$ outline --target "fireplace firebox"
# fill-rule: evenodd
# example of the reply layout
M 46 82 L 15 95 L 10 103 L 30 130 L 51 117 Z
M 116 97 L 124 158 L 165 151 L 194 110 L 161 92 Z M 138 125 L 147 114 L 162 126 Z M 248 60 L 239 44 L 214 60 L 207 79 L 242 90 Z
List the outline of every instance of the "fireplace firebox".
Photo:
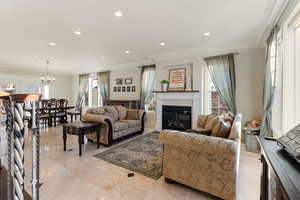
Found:
M 185 131 L 189 129 L 191 129 L 192 121 L 191 116 L 192 118 L 191 112 L 192 114 L 191 107 L 187 106 L 169 106 L 163 105 L 162 108 L 162 129 L 169 129 L 174 130 Z

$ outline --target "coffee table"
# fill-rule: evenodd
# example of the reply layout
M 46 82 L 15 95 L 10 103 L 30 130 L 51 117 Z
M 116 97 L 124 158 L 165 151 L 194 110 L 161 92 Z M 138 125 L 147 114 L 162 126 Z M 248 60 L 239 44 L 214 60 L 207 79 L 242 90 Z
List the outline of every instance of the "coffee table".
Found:
M 82 146 L 84 143 L 84 135 L 85 135 L 97 132 L 96 133 L 97 137 L 97 147 L 99 150 L 100 146 L 100 124 L 96 123 L 88 122 L 84 122 L 78 121 L 80 122 L 75 122 L 63 125 L 63 135 L 64 151 L 66 151 L 67 134 L 73 135 L 77 135 L 78 136 L 79 152 L 79 156 L 83 155 L 82 154 Z

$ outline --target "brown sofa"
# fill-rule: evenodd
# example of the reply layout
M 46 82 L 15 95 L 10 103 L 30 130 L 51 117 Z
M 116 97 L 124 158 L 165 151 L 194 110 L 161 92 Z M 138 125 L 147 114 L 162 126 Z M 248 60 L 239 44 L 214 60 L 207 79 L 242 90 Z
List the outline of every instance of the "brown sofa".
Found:
M 238 174 L 240 148 L 241 128 L 241 114 L 237 114 L 232 122 L 227 138 L 203 135 L 198 133 L 182 132 L 177 131 L 163 130 L 160 135 L 160 142 L 164 144 L 163 163 L 163 174 L 167 182 L 175 181 L 181 183 L 223 199 L 230 200 L 236 199 L 237 176 Z M 217 123 L 207 124 L 208 123 L 212 123 L 202 119 L 198 121 L 202 126 L 198 131 L 206 129 L 205 126 L 211 126 L 210 128 L 214 129 Z
M 102 106 L 104 107 L 90 108 L 86 109 L 82 116 L 83 121 L 89 121 L 99 123 L 101 126 L 100 143 L 104 145 L 109 146 L 115 141 L 130 135 L 139 133 L 142 134 L 144 130 L 145 111 L 143 110 L 131 109 L 127 109 L 122 106 Z M 95 134 L 91 134 L 87 136 L 90 140 L 95 140 L 96 136 Z

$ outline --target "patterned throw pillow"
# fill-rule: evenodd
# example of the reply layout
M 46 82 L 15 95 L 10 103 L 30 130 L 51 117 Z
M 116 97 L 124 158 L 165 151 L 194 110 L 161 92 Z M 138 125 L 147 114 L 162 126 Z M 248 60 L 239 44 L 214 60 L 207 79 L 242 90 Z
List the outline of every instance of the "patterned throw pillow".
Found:
M 215 125 L 215 124 L 217 121 L 218 117 L 214 115 L 209 115 L 207 118 L 207 119 L 204 129 L 207 129 L 212 130 Z
M 200 115 L 198 119 L 198 122 L 197 123 L 198 127 L 203 127 L 201 128 L 205 127 L 207 120 L 209 115 Z
M 231 127 L 231 123 L 229 122 L 225 122 L 222 117 L 218 117 L 218 119 L 216 121 L 215 125 L 212 130 L 211 136 L 213 136 L 223 138 L 228 138 L 228 137 L 230 133 Z
M 105 106 L 103 107 L 106 111 L 107 112 L 112 114 L 113 121 L 117 121 L 119 119 L 119 115 L 117 109 L 113 106 Z
M 116 110 L 117 109 L 119 117 L 119 120 L 125 120 L 126 118 L 127 113 L 127 109 L 123 106 L 115 106 Z
M 127 110 L 127 112 L 126 119 L 129 120 L 139 120 L 139 110 L 129 110 L 131 109 Z
M 228 122 L 232 123 L 234 119 L 231 115 L 231 114 L 228 113 L 230 112 L 223 112 L 220 116 L 225 120 L 223 121 Z

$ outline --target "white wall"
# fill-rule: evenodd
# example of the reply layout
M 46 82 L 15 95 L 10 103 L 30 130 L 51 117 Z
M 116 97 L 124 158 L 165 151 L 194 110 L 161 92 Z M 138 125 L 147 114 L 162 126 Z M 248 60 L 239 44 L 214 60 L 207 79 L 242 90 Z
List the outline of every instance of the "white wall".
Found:
M 236 92 L 237 110 L 243 114 L 243 123 L 250 120 L 255 119 L 261 119 L 263 111 L 263 105 L 262 101 L 264 73 L 264 50 L 249 50 L 243 51 L 235 55 L 236 75 Z M 208 73 L 207 74 L 206 65 L 202 58 L 206 56 L 196 56 L 181 58 L 173 58 L 156 62 L 157 70 L 158 70 L 157 77 L 157 90 L 160 90 L 160 85 L 159 81 L 166 78 L 165 73 L 160 73 L 160 69 L 163 72 L 165 67 L 184 64 L 191 63 L 193 64 L 193 90 L 199 90 L 201 94 L 202 102 L 208 102 L 209 97 L 206 85 L 205 86 Z M 209 108 L 205 103 L 201 107 L 200 113 L 207 113 Z M 218 53 L 215 55 L 219 55 L 223 53 Z
M 245 122 L 254 119 L 261 119 L 263 111 L 263 98 L 262 100 L 263 92 L 264 68 L 264 50 L 253 50 L 249 51 L 241 52 L 235 56 L 236 74 L 236 92 L 237 110 L 243 114 L 243 122 Z
M 63 98 L 68 99 L 70 105 L 74 104 L 73 103 L 73 91 L 72 76 L 66 75 L 51 74 L 55 79 L 56 77 L 56 82 L 52 85 L 50 87 L 50 98 Z M 28 83 L 39 84 L 40 82 L 40 76 L 43 76 L 44 74 L 40 72 L 34 72 L 22 70 L 17 69 L 3 68 L 0 67 L 0 80 L 6 79 L 7 80 L 12 79 L 10 80 L 25 81 Z
M 126 68 L 118 70 L 112 70 L 110 73 L 110 99 L 113 100 L 139 100 L 140 98 L 140 90 L 141 80 L 140 82 L 141 76 L 141 68 L 137 67 L 132 67 L 130 68 Z M 113 92 L 113 87 L 116 86 L 116 79 L 119 79 L 117 78 L 122 78 L 123 80 L 123 85 L 120 86 L 136 86 L 136 91 L 134 92 Z M 127 78 L 133 78 L 133 83 L 130 85 L 125 85 L 124 83 L 124 79 Z

